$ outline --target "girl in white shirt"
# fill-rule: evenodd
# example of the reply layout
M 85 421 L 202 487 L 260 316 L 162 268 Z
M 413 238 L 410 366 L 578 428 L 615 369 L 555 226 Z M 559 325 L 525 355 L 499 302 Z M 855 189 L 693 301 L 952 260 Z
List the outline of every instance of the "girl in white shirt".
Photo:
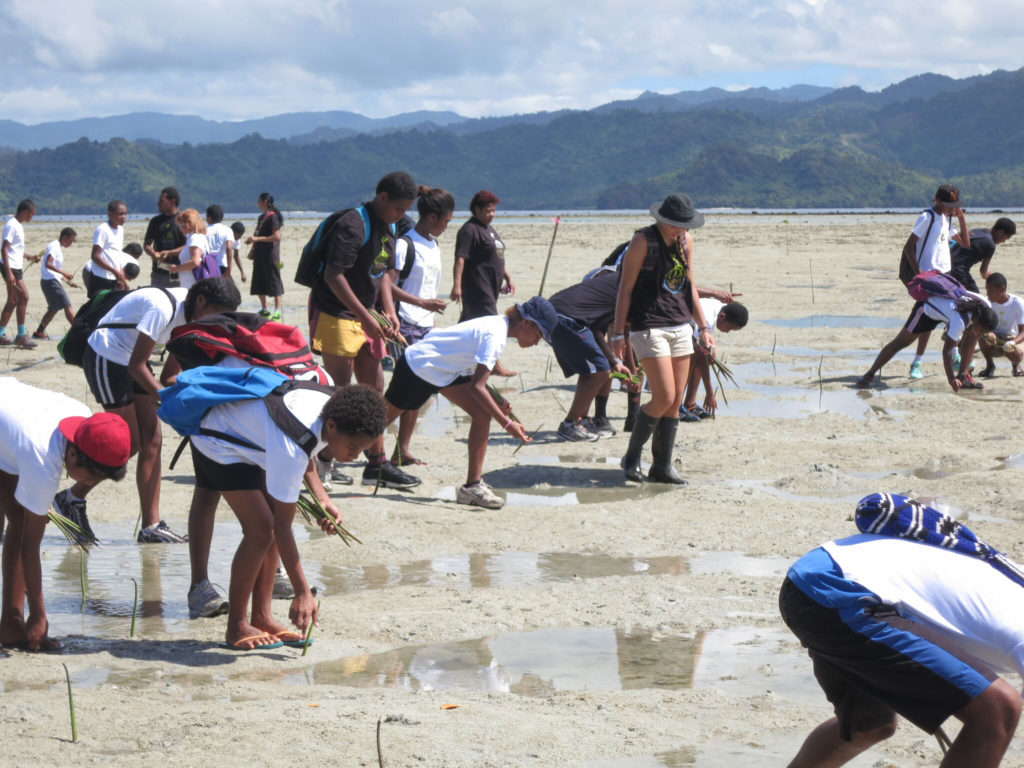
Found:
M 401 334 L 409 344 L 415 344 L 434 328 L 434 313 L 443 312 L 448 304 L 437 296 L 442 272 L 440 250 L 437 240 L 444 232 L 452 217 L 455 205 L 453 196 L 444 189 L 420 186 L 417 191 L 417 205 L 419 219 L 413 230 L 396 241 L 395 269 L 386 274 L 385 280 L 392 283 L 392 294 L 398 305 Z M 390 461 L 399 466 L 424 463 L 409 453 L 409 445 L 418 417 L 419 409 L 409 409 L 400 416 L 398 442 Z M 412 259 L 411 267 L 407 267 L 408 259 Z M 401 274 L 407 275 L 399 284 Z
M 196 209 L 191 208 L 180 212 L 176 217 L 176 221 L 180 229 L 187 239 L 184 247 L 179 254 L 179 264 L 168 264 L 170 273 L 179 275 L 181 287 L 188 289 L 197 281 L 192 271 L 202 264 L 204 256 L 209 252 L 209 245 L 206 236 L 206 225 Z

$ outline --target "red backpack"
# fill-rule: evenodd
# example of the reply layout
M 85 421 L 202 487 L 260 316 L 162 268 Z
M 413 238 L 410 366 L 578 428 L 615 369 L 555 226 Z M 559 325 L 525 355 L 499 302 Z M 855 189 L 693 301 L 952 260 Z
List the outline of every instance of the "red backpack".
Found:
M 217 364 L 226 356 L 235 357 L 253 366 L 268 367 L 291 379 L 307 380 L 327 385 L 331 382 L 323 370 L 315 361 L 305 338 L 296 327 L 268 320 L 256 313 L 226 312 L 208 315 L 197 321 L 180 326 L 174 330 L 167 346 L 168 351 L 176 357 L 185 369 Z

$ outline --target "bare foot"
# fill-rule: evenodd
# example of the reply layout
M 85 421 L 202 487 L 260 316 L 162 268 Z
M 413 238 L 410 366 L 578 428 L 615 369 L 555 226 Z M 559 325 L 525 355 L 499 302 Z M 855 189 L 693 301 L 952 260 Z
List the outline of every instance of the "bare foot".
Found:
M 873 375 L 865 374 L 854 385 L 854 387 L 860 389 L 864 389 L 868 388 L 872 385 L 874 376 Z
M 518 372 L 506 368 L 499 360 L 495 365 L 492 371 L 493 374 L 497 376 L 508 377 L 512 377 L 518 375 Z

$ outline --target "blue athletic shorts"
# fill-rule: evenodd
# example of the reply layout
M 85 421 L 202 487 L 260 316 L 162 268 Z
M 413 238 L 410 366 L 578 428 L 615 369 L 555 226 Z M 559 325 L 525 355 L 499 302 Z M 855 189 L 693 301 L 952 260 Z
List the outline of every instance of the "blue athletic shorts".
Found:
M 551 335 L 551 345 L 563 373 L 566 378 L 576 375 L 610 370 L 608 361 L 595 339 L 591 330 L 583 324 L 562 314 L 558 314 L 558 323 Z
M 891 722 L 896 712 L 928 733 L 934 733 L 944 721 L 985 690 L 998 677 L 990 667 L 947 636 L 926 625 L 905 619 L 859 584 L 844 579 L 838 567 L 825 551 L 818 548 L 797 562 L 783 584 L 779 599 L 781 617 L 808 650 L 817 680 L 836 711 L 842 739 L 849 740 L 855 732 L 869 731 Z M 819 575 L 821 588 L 807 586 Z

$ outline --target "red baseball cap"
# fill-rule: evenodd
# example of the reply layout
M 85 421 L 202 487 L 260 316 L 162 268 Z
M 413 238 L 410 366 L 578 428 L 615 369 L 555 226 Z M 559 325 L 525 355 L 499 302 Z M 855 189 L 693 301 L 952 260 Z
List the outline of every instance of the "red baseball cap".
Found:
M 108 467 L 121 467 L 128 462 L 130 455 L 131 439 L 130 430 L 125 420 L 121 416 L 101 411 L 89 417 L 75 416 L 64 418 L 59 423 L 60 432 L 89 458 Z

